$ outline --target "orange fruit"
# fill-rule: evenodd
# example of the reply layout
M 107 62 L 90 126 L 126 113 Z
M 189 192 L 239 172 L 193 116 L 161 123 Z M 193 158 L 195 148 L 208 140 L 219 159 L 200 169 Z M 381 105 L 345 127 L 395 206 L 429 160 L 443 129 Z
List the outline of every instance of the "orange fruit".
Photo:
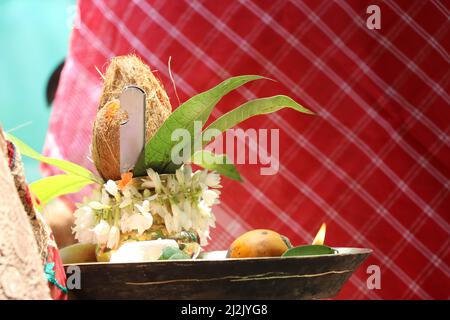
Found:
M 262 229 L 257 229 L 245 233 L 234 240 L 229 249 L 227 257 L 232 258 L 270 257 L 280 256 L 289 249 L 290 245 L 289 240 L 285 237 L 272 230 Z

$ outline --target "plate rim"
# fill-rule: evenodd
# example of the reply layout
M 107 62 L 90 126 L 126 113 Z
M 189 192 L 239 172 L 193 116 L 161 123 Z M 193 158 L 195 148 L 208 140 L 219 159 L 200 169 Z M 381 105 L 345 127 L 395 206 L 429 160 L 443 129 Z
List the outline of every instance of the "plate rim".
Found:
M 134 265 L 139 265 L 161 263 L 196 263 L 221 262 L 225 263 L 239 261 L 273 261 L 278 260 L 282 257 L 252 257 L 250 258 L 237 258 L 215 259 L 197 259 L 175 260 L 159 260 L 139 262 L 91 262 L 75 263 L 63 264 L 64 267 L 75 266 L 85 267 L 92 266 L 100 266 L 105 265 L 105 266 Z M 331 247 L 336 250 L 342 249 L 350 250 L 353 252 L 337 253 L 333 254 L 313 255 L 295 256 L 281 258 L 283 260 L 287 259 L 291 260 L 308 259 L 312 259 L 324 257 L 338 257 L 353 255 L 369 255 L 373 253 L 373 250 L 368 248 L 348 247 Z M 225 252 L 228 250 L 214 250 L 208 252 Z

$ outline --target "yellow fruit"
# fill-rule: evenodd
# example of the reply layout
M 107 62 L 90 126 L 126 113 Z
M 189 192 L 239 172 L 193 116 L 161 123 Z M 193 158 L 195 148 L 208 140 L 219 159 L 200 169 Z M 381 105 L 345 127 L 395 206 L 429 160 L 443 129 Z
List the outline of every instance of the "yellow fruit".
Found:
M 101 250 L 97 245 L 97 247 L 95 251 L 96 257 L 96 261 L 99 262 L 109 262 L 112 254 L 116 250 Z
M 245 233 L 237 238 L 231 245 L 227 256 L 231 258 L 269 257 L 280 256 L 289 248 L 289 242 L 285 240 L 286 239 L 275 231 L 263 229 L 257 229 Z
M 91 262 L 97 262 L 96 255 L 96 245 L 92 244 L 82 244 L 78 243 L 78 244 L 71 245 L 63 248 L 59 250 L 60 256 L 62 260 L 63 264 L 71 264 Z

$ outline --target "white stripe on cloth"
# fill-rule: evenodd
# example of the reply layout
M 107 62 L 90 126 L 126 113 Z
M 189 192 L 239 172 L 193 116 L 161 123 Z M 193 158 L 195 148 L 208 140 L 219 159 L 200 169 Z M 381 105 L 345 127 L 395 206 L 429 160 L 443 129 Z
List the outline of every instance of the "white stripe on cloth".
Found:
M 408 15 L 408 13 L 403 11 L 396 3 L 390 0 L 383 2 L 388 6 L 407 24 L 419 35 L 434 49 L 450 64 L 450 57 L 447 51 L 442 47 L 438 41 L 418 24 L 416 22 L 412 17 Z
M 418 74 L 420 79 L 422 79 L 424 84 L 428 86 L 440 96 L 450 105 L 450 99 L 448 95 L 444 89 L 437 83 L 432 79 L 416 64 L 412 61 L 402 52 L 387 38 L 380 34 L 375 34 L 371 32 L 366 26 L 365 21 L 354 10 L 349 4 L 344 1 L 338 1 L 336 2 L 350 17 L 355 19 L 355 25 L 366 32 L 370 36 L 376 40 L 384 47 L 397 57 L 400 62 L 404 63 L 406 67 L 414 73 Z M 423 5 L 427 2 L 417 2 Z
M 335 47 L 339 48 L 347 57 L 354 61 L 359 61 L 355 64 L 366 74 L 384 91 L 388 93 L 390 97 L 396 101 L 406 112 L 410 113 L 413 117 L 422 122 L 435 134 L 437 138 L 443 140 L 448 145 L 450 145 L 450 141 L 445 139 L 446 135 L 435 123 L 425 116 L 419 109 L 404 98 L 398 91 L 394 90 L 392 86 L 388 85 L 380 76 L 371 69 L 365 61 L 358 57 L 356 53 L 347 46 L 345 41 L 342 41 L 338 34 L 337 34 L 315 13 L 303 2 L 293 1 L 292 3 L 304 13 L 315 24 L 327 35 L 329 39 L 335 43 Z M 396 27 L 393 27 L 391 32 L 399 33 L 400 28 L 407 25 L 403 23 L 398 23 Z M 392 41 L 393 38 L 390 33 L 388 36 Z M 439 175 L 435 175 L 438 179 L 442 178 Z M 349 26 L 354 30 L 353 26 Z

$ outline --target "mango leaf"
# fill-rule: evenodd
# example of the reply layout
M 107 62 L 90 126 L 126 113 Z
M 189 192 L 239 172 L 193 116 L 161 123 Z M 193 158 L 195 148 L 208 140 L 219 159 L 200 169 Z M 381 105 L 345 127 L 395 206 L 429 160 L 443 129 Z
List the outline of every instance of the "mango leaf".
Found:
M 237 169 L 234 164 L 228 162 L 227 156 L 223 154 L 219 155 L 214 154 L 211 152 L 206 150 L 202 150 L 194 153 L 194 154 L 191 158 L 192 163 L 193 163 L 204 168 L 212 171 L 212 170 L 216 171 L 220 174 L 234 180 L 242 182 L 243 181 Z
M 32 158 L 39 161 L 56 167 L 69 174 L 75 175 L 92 181 L 96 183 L 103 184 L 103 180 L 97 176 L 89 170 L 81 166 L 76 164 L 69 161 L 64 160 L 55 158 L 46 157 L 42 155 L 33 149 L 25 143 L 19 139 L 15 137 L 10 134 L 6 133 L 6 139 L 12 142 L 19 150 L 22 155 Z
M 333 249 L 327 246 L 321 245 L 302 245 L 304 246 L 299 246 L 289 249 L 281 256 L 284 257 L 302 256 L 317 255 L 335 254 L 335 249 Z
M 191 145 L 195 137 L 194 126 L 194 121 L 200 121 L 202 126 L 206 123 L 214 107 L 220 100 L 224 96 L 230 92 L 247 83 L 258 79 L 262 79 L 265 77 L 254 75 L 245 75 L 230 78 L 211 89 L 202 93 L 196 95 L 179 106 L 166 120 L 153 137 L 149 141 L 135 166 L 134 171 L 134 176 L 141 176 L 145 174 L 145 170 L 150 167 L 160 173 L 173 173 L 180 165 L 175 165 L 171 160 L 171 156 L 172 148 L 178 144 L 178 141 L 172 141 L 172 133 L 177 129 L 185 129 L 189 132 Z
M 86 186 L 94 183 L 93 181 L 84 177 L 78 175 L 68 174 L 61 174 L 48 177 L 38 180 L 29 185 L 31 193 L 39 199 L 41 205 L 45 205 L 47 203 L 51 200 L 59 196 L 78 192 Z
M 315 114 L 299 104 L 288 96 L 280 95 L 270 97 L 255 99 L 247 102 L 225 114 L 209 125 L 205 130 L 212 129 L 216 129 L 222 132 L 237 125 L 242 122 L 254 116 L 272 113 L 284 108 L 290 108 L 303 113 L 310 114 Z M 207 144 L 219 134 L 213 135 L 209 141 L 203 141 L 203 145 Z

